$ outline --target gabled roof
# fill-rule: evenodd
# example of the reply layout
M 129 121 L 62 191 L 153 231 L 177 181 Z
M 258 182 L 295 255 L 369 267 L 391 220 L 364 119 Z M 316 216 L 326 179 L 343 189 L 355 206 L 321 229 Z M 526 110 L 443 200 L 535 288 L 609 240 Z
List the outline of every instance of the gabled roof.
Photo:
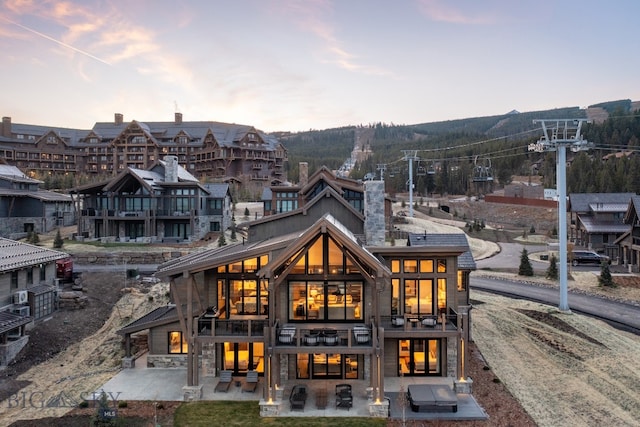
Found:
M 211 198 L 221 199 L 225 198 L 228 194 L 231 198 L 231 195 L 228 183 L 206 183 L 201 185 L 209 192 Z
M 252 226 L 302 214 L 304 215 L 309 210 L 316 204 L 320 202 L 323 198 L 332 197 L 364 222 L 364 215 L 358 211 L 332 187 L 326 187 L 312 199 L 310 200 L 303 206 L 293 210 L 265 216 L 253 221 L 244 222 L 242 225 L 243 228 L 249 228 Z
M 356 255 L 359 261 L 380 274 L 378 275 L 390 274 L 388 269 L 374 255 L 361 245 L 357 238 L 347 229 L 329 214 L 326 214 L 312 226 L 301 232 L 296 232 L 253 243 L 244 242 L 216 248 L 207 249 L 180 257 L 162 264 L 157 268 L 156 277 L 173 277 L 180 276 L 186 273 L 195 273 L 260 255 L 270 253 L 271 257 L 267 266 L 262 267 L 258 273 L 258 277 L 269 277 L 273 271 L 295 254 L 310 240 L 314 238 L 319 233 L 328 232 L 340 244 Z
M 137 124 L 146 133 L 151 137 L 154 142 L 161 146 L 170 145 L 176 145 L 175 138 L 181 134 L 188 134 L 193 140 L 188 145 L 202 144 L 206 136 L 211 133 L 220 147 L 230 147 L 237 146 L 237 143 L 249 133 L 255 133 L 262 142 L 261 147 L 268 151 L 275 150 L 280 143 L 274 136 L 267 134 L 248 125 L 233 124 L 211 121 L 184 121 L 177 123 L 173 121 L 165 122 L 147 121 L 143 122 L 135 121 L 118 124 L 111 122 L 97 122 L 93 127 L 92 132 L 107 140 L 115 139 L 133 123 Z M 89 137 L 89 132 L 85 135 Z
M 572 212 L 591 212 L 590 205 L 594 204 L 599 205 L 623 204 L 626 205 L 635 193 L 571 193 L 569 196 L 569 204 L 568 209 Z
M 634 195 L 630 200 L 623 219 L 623 222 L 627 224 L 633 224 L 635 225 L 640 217 L 640 196 Z
M 166 306 L 160 307 L 135 320 L 117 331 L 117 333 L 124 335 L 137 332 L 158 326 L 173 323 L 178 321 L 178 314 L 175 305 L 171 304 Z
M 321 233 L 328 233 L 340 245 L 353 254 L 357 261 L 376 273 L 377 277 L 390 277 L 390 270 L 382 263 L 367 249 L 362 245 L 355 235 L 334 218 L 331 214 L 327 213 L 322 217 L 312 226 L 303 231 L 287 248 L 280 253 L 258 272 L 258 276 L 269 278 L 274 276 L 274 272 L 298 253 L 307 244 L 314 239 Z
M 457 261 L 458 268 L 461 269 L 476 270 L 476 264 L 469 246 L 466 234 L 462 233 L 426 233 L 422 234 L 418 233 L 409 233 L 408 238 L 408 246 L 417 247 L 417 246 L 426 247 L 432 247 L 436 248 L 450 246 L 463 246 L 467 248 L 467 250 L 458 256 Z
M 43 263 L 47 263 L 70 256 L 65 253 L 33 245 L 4 238 L 0 238 L 0 273 L 7 272 Z
M 314 173 L 309 179 L 306 185 L 302 186 L 300 190 L 300 195 L 305 195 L 315 187 L 320 180 L 324 181 L 335 190 L 338 194 L 342 194 L 344 187 L 355 191 L 364 192 L 364 188 L 362 182 L 351 179 L 336 176 L 334 173 L 325 166 L 322 166 L 319 170 Z
M 147 170 L 127 167 L 103 187 L 103 191 L 114 191 L 118 184 L 122 182 L 126 177 L 130 176 L 134 178 L 150 191 L 164 187 L 164 186 L 173 184 L 165 181 L 164 170 L 166 167 L 166 162 L 160 161 Z M 177 165 L 179 183 L 193 183 L 197 184 L 198 180 L 181 166 Z
M 211 248 L 188 254 L 161 264 L 155 274 L 158 277 L 170 277 L 181 275 L 185 272 L 189 272 L 194 273 L 230 263 L 260 255 L 286 247 L 291 241 L 296 239 L 299 233 L 293 233 L 253 243 L 244 242 L 240 242 L 215 248 Z

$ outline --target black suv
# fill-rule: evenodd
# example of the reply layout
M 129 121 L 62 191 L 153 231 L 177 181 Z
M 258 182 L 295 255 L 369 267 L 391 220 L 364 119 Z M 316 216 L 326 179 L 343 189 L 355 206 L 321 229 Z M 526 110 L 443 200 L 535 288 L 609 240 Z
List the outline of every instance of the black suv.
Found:
M 601 255 L 593 251 L 583 250 L 574 250 L 571 257 L 573 266 L 576 266 L 580 264 L 585 264 L 589 263 L 596 264 L 600 264 L 604 262 L 611 264 L 611 261 L 609 257 L 605 255 Z

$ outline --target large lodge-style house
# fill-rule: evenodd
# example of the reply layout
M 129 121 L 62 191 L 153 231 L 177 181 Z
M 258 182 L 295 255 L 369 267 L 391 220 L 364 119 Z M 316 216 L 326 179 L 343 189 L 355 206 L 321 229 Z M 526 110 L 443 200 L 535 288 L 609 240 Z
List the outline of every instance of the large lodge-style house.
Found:
M 143 170 L 147 169 L 166 156 L 175 156 L 181 166 L 198 179 L 225 183 L 240 187 L 249 194 L 259 195 L 265 185 L 286 181 L 287 150 L 275 137 L 249 126 L 208 121 L 184 121 L 182 113 L 176 113 L 173 121 L 145 122 L 137 121 L 125 122 L 122 114 L 116 113 L 112 122 L 98 122 L 90 129 L 86 130 L 13 123 L 10 117 L 3 117 L 0 129 L 0 157 L 8 163 L 33 176 L 78 174 L 99 175 L 104 179 L 117 174 L 129 167 Z
M 408 246 L 385 246 L 385 208 L 384 181 L 368 181 L 359 185 L 362 204 L 345 202 L 341 188 L 329 171 L 321 170 L 307 181 L 319 191 L 302 186 L 307 194 L 316 194 L 296 209 L 270 215 L 246 224 L 249 238 L 238 243 L 187 255 L 161 265 L 156 275 L 169 281 L 172 304 L 156 310 L 121 329 L 127 352 L 125 363 L 132 365 L 132 335 L 148 330 L 148 367 L 187 366 L 185 399 L 202 399 L 201 377 L 242 376 L 257 372 L 262 378 L 261 415 L 278 415 L 282 402 L 277 390 L 302 382 L 312 383 L 330 380 L 355 384 L 372 391 L 368 405 L 371 416 L 386 416 L 389 402 L 384 399 L 385 379 L 402 376 L 447 379 L 461 393 L 470 393 L 470 382 L 465 373 L 470 325 L 469 274 L 475 267 L 465 235 L 448 234 L 440 235 L 418 234 L 409 236 Z

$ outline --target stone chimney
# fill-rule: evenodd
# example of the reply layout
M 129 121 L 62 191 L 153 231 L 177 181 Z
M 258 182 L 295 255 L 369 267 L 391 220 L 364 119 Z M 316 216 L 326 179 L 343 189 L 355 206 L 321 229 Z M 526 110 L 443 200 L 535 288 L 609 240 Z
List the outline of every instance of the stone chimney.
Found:
M 115 113 L 114 116 L 114 123 L 117 127 L 118 126 L 123 124 L 123 114 L 119 113 Z
M 178 182 L 178 158 L 175 156 L 164 156 L 165 168 L 165 182 Z
M 176 112 L 174 116 L 175 120 L 174 121 L 176 125 L 181 125 L 182 123 L 182 113 Z
M 6 116 L 2 118 L 2 130 L 1 134 L 3 137 L 10 138 L 12 135 L 12 128 L 11 117 L 6 117 Z
M 365 217 L 364 228 L 365 238 L 367 246 L 384 246 L 385 242 L 385 204 L 384 181 L 365 181 L 364 213 Z
M 300 162 L 299 165 L 299 185 L 301 186 L 305 186 L 308 182 L 308 163 L 306 162 Z

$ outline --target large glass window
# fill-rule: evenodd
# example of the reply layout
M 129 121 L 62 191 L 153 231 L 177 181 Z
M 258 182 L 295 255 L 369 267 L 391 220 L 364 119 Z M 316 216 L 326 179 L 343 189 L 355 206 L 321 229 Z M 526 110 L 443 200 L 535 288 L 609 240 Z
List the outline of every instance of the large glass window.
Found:
M 404 312 L 408 314 L 419 314 L 424 315 L 429 314 L 433 314 L 433 279 L 405 279 L 405 300 Z
M 363 307 L 363 283 L 358 281 L 291 281 L 289 285 L 289 304 L 290 310 L 289 319 L 301 321 L 328 320 L 342 321 L 349 320 L 360 320 L 364 318 Z
M 440 350 L 440 340 L 411 339 L 409 340 L 398 340 L 399 349 L 398 370 L 398 375 L 416 376 L 441 375 Z

